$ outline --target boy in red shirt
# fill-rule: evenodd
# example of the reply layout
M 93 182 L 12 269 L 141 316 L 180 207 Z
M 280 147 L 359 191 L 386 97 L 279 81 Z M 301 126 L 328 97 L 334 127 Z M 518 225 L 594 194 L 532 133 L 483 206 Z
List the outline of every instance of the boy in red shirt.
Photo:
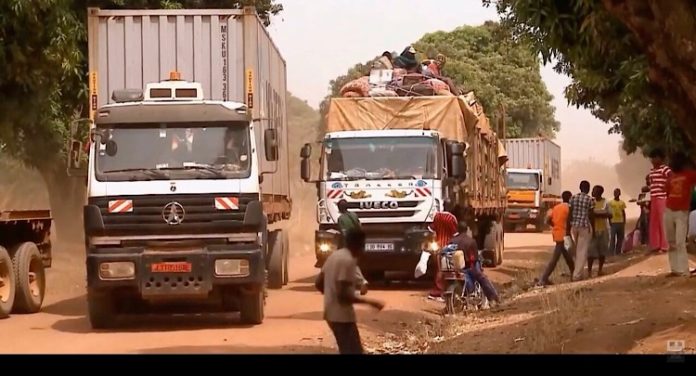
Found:
M 671 272 L 668 276 L 689 276 L 689 262 L 686 246 L 686 242 L 688 226 L 688 220 L 691 198 L 691 194 L 696 184 L 696 171 L 688 167 L 689 163 L 688 157 L 682 153 L 675 153 L 671 159 L 671 165 L 672 173 L 667 180 L 666 188 L 667 194 L 664 220 L 666 236 L 669 243 L 669 261 Z

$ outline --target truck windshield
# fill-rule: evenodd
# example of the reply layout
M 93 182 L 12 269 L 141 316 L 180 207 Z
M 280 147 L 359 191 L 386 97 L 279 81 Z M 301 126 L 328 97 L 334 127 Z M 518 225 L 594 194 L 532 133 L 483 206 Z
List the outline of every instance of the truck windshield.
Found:
M 535 173 L 531 173 L 511 172 L 507 171 L 507 189 L 513 189 L 538 190 L 539 186 L 539 175 Z
M 106 181 L 170 180 L 175 179 L 215 179 L 242 178 L 250 176 L 250 147 L 248 123 L 236 122 L 217 122 L 213 123 L 175 123 L 102 125 L 102 142 L 97 144 L 95 169 L 98 181 Z
M 377 138 L 343 138 L 327 140 L 324 144 L 324 179 L 329 180 L 357 180 L 364 179 L 371 180 L 394 179 L 434 179 L 439 178 L 438 159 L 437 155 L 438 141 L 436 137 L 381 137 Z

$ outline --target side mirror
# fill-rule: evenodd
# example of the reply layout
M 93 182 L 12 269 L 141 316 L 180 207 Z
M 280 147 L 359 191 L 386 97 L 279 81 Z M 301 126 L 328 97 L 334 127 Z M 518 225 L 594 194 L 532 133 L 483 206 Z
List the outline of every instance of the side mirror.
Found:
M 301 161 L 301 177 L 303 181 L 307 183 L 311 181 L 311 163 L 310 159 L 304 157 Z
M 311 144 L 307 143 L 302 148 L 300 153 L 300 157 L 304 159 L 310 158 L 311 156 L 312 149 Z
M 72 139 L 70 143 L 68 152 L 67 169 L 67 175 L 71 177 L 87 177 L 87 167 L 82 164 L 83 158 L 83 143 L 80 141 Z
M 112 140 L 108 140 L 105 144 L 106 146 L 105 150 L 107 155 L 111 157 L 115 156 L 116 155 L 118 151 L 118 147 L 116 142 Z
M 267 161 L 273 162 L 278 160 L 278 150 L 277 129 L 266 129 L 264 132 L 264 142 L 265 156 Z
M 450 177 L 457 179 L 464 179 L 466 176 L 466 164 L 464 156 L 459 154 L 453 154 L 451 157 L 451 162 Z
M 463 155 L 466 150 L 466 146 L 464 143 L 456 142 L 449 142 L 447 145 L 450 154 L 453 155 Z

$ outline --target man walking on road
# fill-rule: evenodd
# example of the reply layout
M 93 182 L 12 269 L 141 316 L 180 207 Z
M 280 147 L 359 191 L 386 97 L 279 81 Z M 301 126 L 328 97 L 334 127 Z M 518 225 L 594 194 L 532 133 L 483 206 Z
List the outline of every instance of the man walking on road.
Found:
M 614 199 L 608 202 L 608 204 L 611 215 L 610 221 L 611 223 L 610 251 L 615 255 L 621 255 L 625 233 L 626 217 L 625 211 L 626 207 L 626 203 L 620 199 L 621 193 L 621 189 L 617 188 L 614 191 Z
M 650 189 L 649 237 L 649 241 L 651 250 L 657 252 L 667 252 L 669 245 L 665 234 L 664 217 L 667 195 L 666 188 L 667 180 L 671 174 L 671 169 L 664 163 L 665 155 L 661 150 L 656 149 L 651 152 L 649 156 L 653 167 L 648 176 L 648 181 Z
M 348 211 L 349 204 L 344 198 L 336 204 L 340 214 L 337 220 L 337 225 L 342 235 L 342 239 L 341 247 L 345 247 L 344 243 L 346 235 L 348 232 L 357 230 L 362 231 L 361 224 L 359 218 L 355 213 Z M 356 273 L 357 286 L 359 287 L 361 296 L 367 294 L 368 283 L 362 273 L 361 269 L 357 266 Z
M 553 207 L 548 223 L 552 226 L 552 236 L 555 246 L 552 256 L 544 272 L 538 281 L 538 286 L 544 287 L 550 283 L 549 277 L 553 272 L 561 256 L 563 256 L 571 274 L 574 272 L 574 262 L 565 244 L 564 239 L 568 232 L 567 225 L 569 214 L 569 202 L 573 194 L 568 191 L 563 191 L 562 196 L 563 202 Z
M 570 213 L 569 211 L 567 230 L 568 228 L 576 244 L 576 249 L 575 266 L 573 274 L 573 280 L 577 281 L 583 279 L 584 269 L 587 263 L 588 248 L 592 239 L 592 231 L 590 217 L 595 204 L 594 199 L 589 196 L 590 188 L 590 183 L 587 181 L 582 181 L 579 186 L 580 192 L 571 198 L 569 202 Z
M 357 262 L 364 252 L 365 240 L 365 234 L 357 229 L 349 232 L 345 235 L 344 247 L 331 254 L 326 261 L 320 273 L 317 277 L 315 284 L 316 289 L 324 294 L 324 318 L 327 322 L 335 337 L 340 354 L 363 354 L 363 349 L 357 325 L 354 304 L 366 304 L 378 310 L 382 310 L 384 306 L 383 302 L 358 296 L 355 291 L 357 267 Z

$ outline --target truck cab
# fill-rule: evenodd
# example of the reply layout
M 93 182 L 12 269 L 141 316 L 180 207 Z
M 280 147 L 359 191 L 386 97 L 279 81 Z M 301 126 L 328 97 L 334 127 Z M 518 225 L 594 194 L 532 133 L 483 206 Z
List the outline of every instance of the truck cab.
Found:
M 340 215 L 337 204 L 342 200 L 347 200 L 349 210 L 356 213 L 367 236 L 365 253 L 360 264 L 361 269 L 368 279 L 382 278 L 387 271 L 413 273 L 423 250 L 437 251 L 442 245 L 435 243 L 434 234 L 429 228 L 436 213 L 443 210 L 444 203 L 452 193 L 456 182 L 464 178 L 464 145 L 444 139 L 436 130 L 366 130 L 331 132 L 326 134 L 321 144 L 319 179 L 315 181 L 318 188 L 317 219 L 319 227 L 315 234 L 316 267 L 320 267 L 331 253 L 339 247 L 340 235 L 337 230 L 337 220 Z M 307 144 L 302 152 L 303 162 L 302 174 L 305 181 L 310 181 L 308 160 L 312 148 Z
M 545 213 L 543 213 L 542 204 L 543 171 L 538 169 L 524 169 L 508 168 L 506 179 L 508 205 L 505 216 L 505 222 L 507 226 L 512 226 L 526 225 L 531 223 L 537 226 L 544 226 L 538 222 L 544 220 Z
M 172 74 L 172 80 L 147 85 L 145 90 L 114 90 L 113 103 L 98 108 L 90 134 L 91 141 L 88 166 L 88 200 L 83 212 L 86 243 L 89 317 L 94 328 L 111 327 L 117 313 L 169 303 L 218 303 L 216 307 L 225 311 L 240 311 L 243 323 L 259 324 L 263 319 L 268 241 L 268 220 L 262 204 L 260 181 L 265 173 L 259 169 L 259 159 L 264 157 L 271 162 L 278 158 L 277 143 L 272 132 L 264 131 L 264 143 L 260 143 L 260 131 L 243 104 L 229 101 L 204 100 L 201 84 L 178 80 L 178 75 Z

